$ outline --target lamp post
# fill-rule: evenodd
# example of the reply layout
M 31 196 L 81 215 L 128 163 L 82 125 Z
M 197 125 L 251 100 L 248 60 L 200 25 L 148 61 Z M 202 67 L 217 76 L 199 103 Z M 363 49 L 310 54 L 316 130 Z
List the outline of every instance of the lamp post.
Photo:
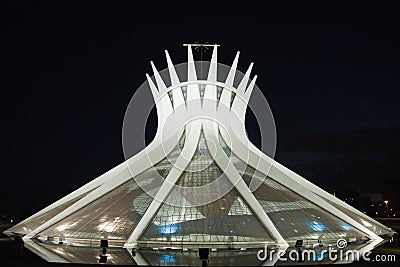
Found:
M 387 217 L 389 217 L 389 212 L 388 205 L 389 201 L 387 200 L 384 201 L 384 202 L 386 206 L 387 213 Z

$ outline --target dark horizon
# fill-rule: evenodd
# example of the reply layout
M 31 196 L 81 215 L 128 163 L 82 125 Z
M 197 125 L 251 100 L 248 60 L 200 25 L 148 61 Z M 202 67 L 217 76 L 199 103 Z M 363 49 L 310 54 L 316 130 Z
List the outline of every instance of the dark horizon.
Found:
M 78 8 L 53 3 L 25 4 L 9 3 L 3 14 L 5 32 L 3 39 L 3 106 L 5 117 L 3 129 L 3 160 L 6 171 L 2 179 L 1 206 L 0 213 L 23 219 L 100 175 L 123 161 L 121 138 L 122 122 L 125 110 L 136 89 L 145 81 L 145 73 L 151 73 L 150 59 L 161 69 L 166 67 L 163 49 L 168 49 L 175 63 L 186 62 L 186 52 L 181 43 L 201 41 L 220 44 L 219 61 L 230 65 L 237 50 L 242 51 L 238 69 L 244 71 L 250 62 L 255 62 L 254 73 L 258 75 L 257 83 L 267 99 L 275 117 L 278 138 L 276 160 L 328 191 L 343 191 L 349 188 L 366 192 L 383 192 L 397 187 L 400 195 L 400 181 L 397 170 L 399 160 L 400 136 L 399 104 L 400 94 L 400 24 L 396 7 L 354 1 L 329 5 L 316 2 L 308 5 L 293 3 L 289 5 L 268 3 L 268 8 L 252 6 L 222 11 L 223 6 L 215 6 L 216 13 L 188 8 L 192 13 L 184 15 L 182 6 L 165 13 L 165 7 L 145 7 L 131 3 L 124 6 L 105 5 L 99 2 L 80 4 Z M 250 139 L 259 145 L 255 121 L 249 116 L 246 124 Z M 149 125 L 148 140 L 153 135 L 157 119 L 153 118 Z

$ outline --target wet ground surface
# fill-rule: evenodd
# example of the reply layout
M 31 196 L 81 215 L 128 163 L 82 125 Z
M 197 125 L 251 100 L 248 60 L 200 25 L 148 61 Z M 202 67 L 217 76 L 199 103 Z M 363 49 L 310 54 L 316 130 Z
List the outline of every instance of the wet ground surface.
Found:
M 15 242 L 4 235 L 0 233 L 0 266 L 36 266 L 51 267 L 56 266 L 60 267 L 69 266 L 99 266 L 100 264 L 96 265 L 96 264 L 87 265 L 81 264 L 72 264 L 50 263 L 47 262 L 25 248 L 20 246 Z M 374 250 L 370 256 L 371 261 L 367 262 L 362 260 L 362 261 L 353 263 L 347 266 L 366 266 L 364 265 L 373 266 L 400 266 L 400 249 L 398 241 L 394 242 L 390 243 L 389 242 L 378 248 Z M 377 257 L 381 257 L 385 254 L 387 259 L 387 255 L 395 255 L 390 262 L 376 262 L 376 255 L 380 255 Z M 400 221 L 392 222 L 390 227 L 397 230 L 400 223 Z
M 0 266 L 41 266 L 46 267 L 59 266 L 98 266 L 96 265 L 68 264 L 54 263 L 49 263 L 34 254 L 28 250 L 24 248 L 17 245 L 14 241 L 4 238 L 2 238 L 0 242 Z M 389 244 L 381 247 L 373 251 L 370 257 L 373 260 L 369 262 L 362 261 L 350 264 L 349 266 L 362 266 L 366 265 L 371 266 L 381 266 L 386 265 L 395 266 L 399 266 L 400 260 L 400 248 L 394 248 Z M 389 262 L 378 262 L 374 261 L 376 255 L 395 255 L 396 258 L 395 261 Z

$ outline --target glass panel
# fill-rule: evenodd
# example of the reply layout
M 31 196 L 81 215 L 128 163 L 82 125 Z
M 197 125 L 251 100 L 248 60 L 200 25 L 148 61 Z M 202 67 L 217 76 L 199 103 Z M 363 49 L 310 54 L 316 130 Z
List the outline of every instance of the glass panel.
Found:
M 388 234 L 393 232 L 392 230 L 386 227 L 383 227 L 372 219 L 373 218 L 367 219 L 365 218 L 360 216 L 345 208 L 322 197 L 324 199 L 332 205 L 347 215 L 351 217 L 373 232 L 378 235 L 383 235 Z
M 140 241 L 149 241 L 172 242 L 236 242 L 245 241 L 249 242 L 256 241 L 273 241 L 271 237 L 253 214 L 244 201 L 238 195 L 236 190 L 232 190 L 222 198 L 210 204 L 196 207 L 183 207 L 166 204 L 163 204 L 155 217 L 142 236 Z M 182 205 L 187 205 L 186 200 L 181 196 L 173 196 L 178 204 L 180 199 Z
M 300 239 L 307 243 L 312 244 L 319 241 L 325 244 L 329 244 L 336 245 L 336 241 L 341 238 L 359 242 L 366 242 L 365 234 L 344 222 L 344 221 L 321 208 L 303 197 L 299 194 L 291 190 L 279 183 L 269 177 L 267 177 L 258 189 L 254 193 L 255 197 L 258 199 L 264 210 L 270 218 L 281 234 L 289 244 L 294 245 L 295 241 Z M 249 183 L 253 173 L 256 177 L 261 178 L 262 174 L 255 172 L 254 168 L 248 167 L 243 177 L 247 184 Z
M 234 165 L 235 165 L 236 161 L 240 161 L 237 157 L 233 155 L 229 146 L 227 145 L 220 132 L 218 133 L 219 141 L 220 145 L 227 156 L 230 157 Z
M 185 140 L 185 134 L 184 132 L 178 143 L 178 147 L 177 145 L 168 156 L 153 166 L 155 167 L 151 168 L 155 170 L 165 179 L 172 168 L 173 164 L 178 157 L 184 144 Z
M 187 99 L 187 86 L 182 86 L 184 87 L 181 87 L 182 92 L 185 103 L 186 105 Z
M 24 235 L 29 233 L 50 219 L 76 202 L 91 192 L 91 191 L 88 192 L 83 194 L 69 201 L 50 210 L 43 214 L 33 218 L 22 224 L 18 224 L 8 230 L 11 231 L 11 232 Z
M 236 94 L 235 92 L 232 92 L 231 96 L 230 105 L 232 107 L 233 102 L 235 98 Z
M 41 232 L 38 236 L 46 237 L 50 240 L 56 239 L 71 244 L 83 244 L 91 246 L 100 239 L 117 240 L 121 241 L 118 246 L 123 245 L 122 240 L 126 240 L 130 235 L 137 224 L 140 220 L 153 199 L 138 186 L 134 179 L 132 179 L 116 188 L 74 213 L 47 229 Z M 148 190 L 153 190 L 159 186 L 158 178 L 153 185 L 151 182 L 157 172 L 165 178 L 169 172 L 172 166 L 169 160 L 176 158 L 179 154 L 178 145 L 171 153 L 168 158 L 163 159 L 152 168 L 142 173 L 138 178 L 142 181 L 146 181 Z
M 77 243 L 75 244 L 83 243 L 91 245 L 93 239 L 126 240 L 143 215 L 145 211 L 152 201 L 152 197 L 147 195 L 132 179 L 108 193 L 64 219 L 58 223 L 40 233 L 40 236 L 57 237 L 61 238 L 64 242 Z M 148 177 L 142 176 L 150 180 L 154 171 L 150 171 L 143 173 Z
M 169 245 L 172 242 L 209 242 L 274 241 L 234 188 L 229 191 L 225 196 L 209 204 L 200 206 L 195 206 L 191 205 L 190 199 L 196 200 L 196 190 L 192 191 L 194 195 L 185 195 L 185 191 L 173 190 L 168 197 L 167 202 L 162 205 L 141 238 L 141 241 L 168 242 Z M 198 149 L 186 170 L 178 180 L 177 185 L 184 187 L 197 187 L 204 186 L 218 179 L 220 179 L 210 190 L 209 194 L 217 194 L 224 190 L 224 186 L 231 182 L 224 176 L 222 171 L 210 156 L 202 132 L 198 145 Z
M 217 103 L 219 103 L 222 93 L 223 89 L 223 87 L 217 86 Z
M 169 97 L 172 107 L 174 108 L 174 103 L 172 93 L 172 91 L 168 91 L 167 93 Z
M 206 85 L 203 84 L 199 84 L 198 86 L 200 91 L 200 96 L 202 100 L 204 96 L 204 93 Z

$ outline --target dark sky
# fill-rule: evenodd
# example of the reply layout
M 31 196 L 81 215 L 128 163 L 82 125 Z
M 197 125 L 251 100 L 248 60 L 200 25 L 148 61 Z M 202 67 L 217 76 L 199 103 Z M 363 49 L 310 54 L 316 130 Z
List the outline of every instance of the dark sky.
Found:
M 122 162 L 121 130 L 124 112 L 134 92 L 145 80 L 145 72 L 151 73 L 150 59 L 161 69 L 165 67 L 164 49 L 168 49 L 176 64 L 184 62 L 187 54 L 181 43 L 200 41 L 220 44 L 219 61 L 229 65 L 238 49 L 242 52 L 239 67 L 243 72 L 251 61 L 255 61 L 254 73 L 259 74 L 258 85 L 268 100 L 276 120 L 278 139 L 276 158 L 283 164 L 328 190 L 360 189 L 366 192 L 380 192 L 386 187 L 399 186 L 400 117 L 399 112 L 400 84 L 400 26 L 398 7 L 379 3 L 369 4 L 365 1 L 351 1 L 283 2 L 258 6 L 245 1 L 236 4 L 232 1 L 224 6 L 210 1 L 193 1 L 171 7 L 168 0 L 161 6 L 153 2 L 146 6 L 136 1 L 111 6 L 102 2 L 59 5 L 59 1 L 24 4 L 18 1 L 7 4 L 1 9 L 2 31 L 1 45 L 2 103 L 2 166 L 0 212 L 16 216 L 25 216 L 54 201 Z M 247 125 L 251 140 L 258 141 L 257 135 L 252 133 L 253 123 L 250 119 Z

